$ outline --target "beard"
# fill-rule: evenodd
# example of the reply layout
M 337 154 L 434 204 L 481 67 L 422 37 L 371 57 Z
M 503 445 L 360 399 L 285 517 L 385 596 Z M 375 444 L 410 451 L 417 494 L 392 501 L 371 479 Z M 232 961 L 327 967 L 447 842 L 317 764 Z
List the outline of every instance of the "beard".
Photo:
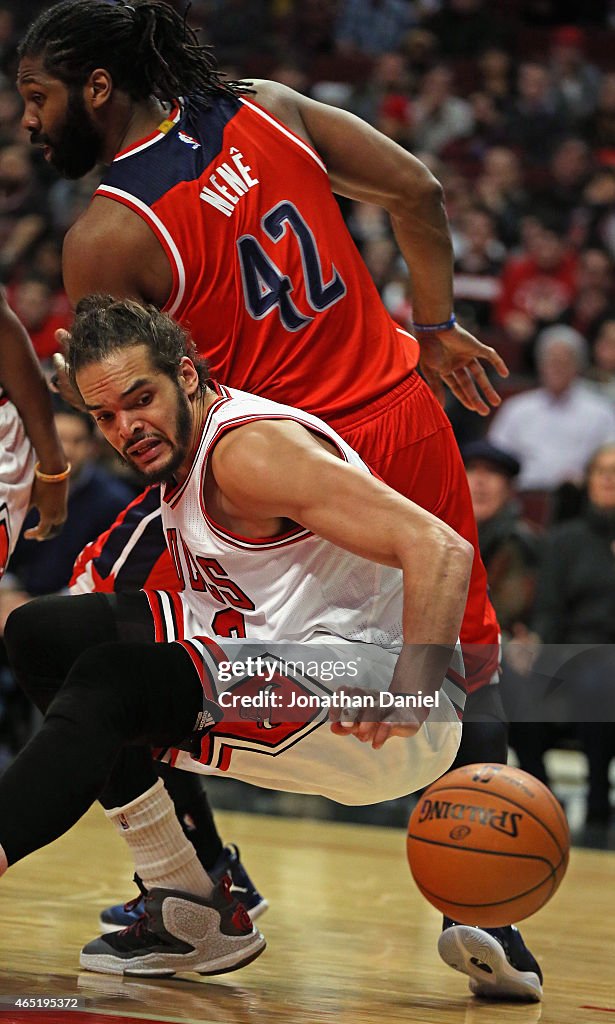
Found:
M 139 468 L 127 454 L 123 453 L 124 460 L 143 483 L 148 484 L 168 483 L 172 481 L 175 474 L 188 455 L 192 433 L 193 421 L 190 403 L 181 388 L 177 385 L 177 405 L 175 419 L 175 440 L 164 438 L 171 444 L 172 450 L 166 463 L 158 468 L 148 472 Z M 160 440 L 158 436 L 144 433 L 131 438 L 130 447 L 139 442 L 147 439 Z
M 87 111 L 80 89 L 71 85 L 68 90 L 68 97 L 64 122 L 53 139 L 45 133 L 36 134 L 31 137 L 32 145 L 48 145 L 51 151 L 48 161 L 63 178 L 74 180 L 82 178 L 94 168 L 100 159 L 102 139 Z

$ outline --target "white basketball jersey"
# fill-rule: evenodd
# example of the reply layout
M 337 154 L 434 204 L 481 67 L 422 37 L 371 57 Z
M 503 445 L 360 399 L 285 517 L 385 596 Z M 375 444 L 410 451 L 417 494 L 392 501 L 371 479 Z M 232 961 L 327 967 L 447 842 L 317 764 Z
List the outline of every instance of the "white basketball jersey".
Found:
M 167 543 L 185 586 L 180 598 L 193 636 L 197 631 L 212 636 L 246 637 L 267 640 L 307 641 L 321 633 L 397 649 L 402 642 L 402 570 L 376 564 L 342 549 L 296 524 L 280 536 L 257 540 L 235 535 L 211 520 L 204 502 L 204 485 L 207 463 L 216 443 L 227 431 L 254 420 L 292 419 L 333 444 L 343 460 L 368 474 L 369 470 L 357 454 L 324 422 L 305 412 L 226 387 L 218 387 L 219 397 L 209 409 L 190 473 L 181 487 L 162 489 L 162 519 Z
M 23 523 L 28 511 L 34 475 L 35 455 L 21 418 L 16 408 L 4 394 L 0 385 L 0 578 L 4 573 L 8 560 L 18 539 Z
M 379 692 L 388 690 L 402 642 L 402 570 L 382 566 L 348 552 L 294 524 L 281 536 L 257 540 L 234 535 L 211 519 L 204 501 L 204 483 L 208 460 L 218 440 L 226 431 L 259 419 L 293 420 L 334 445 L 343 460 L 366 473 L 371 472 L 358 456 L 326 423 L 302 411 L 217 385 L 218 398 L 209 409 L 191 469 L 183 485 L 162 490 L 162 520 L 167 542 L 185 589 L 179 593 L 147 591 L 159 641 L 180 641 L 190 655 L 203 687 L 206 702 L 188 749 L 169 749 L 160 756 L 183 769 L 225 775 L 270 788 L 323 795 L 346 804 L 363 804 L 396 798 L 427 785 L 449 768 L 459 746 L 461 727 L 453 699 L 462 692 L 448 678 L 442 683 L 438 705 L 416 735 L 408 739 L 392 739 L 376 752 L 367 744 L 334 736 L 329 729 L 327 701 L 345 681 L 331 674 L 331 665 L 339 663 L 350 676 L 356 661 L 356 675 L 349 683 Z M 250 667 L 250 655 L 265 656 L 266 669 Z M 234 666 L 230 681 L 222 678 L 220 665 Z M 258 706 L 272 692 L 275 708 Z M 223 717 L 210 729 L 212 708 Z M 319 664 L 311 668 L 312 654 Z

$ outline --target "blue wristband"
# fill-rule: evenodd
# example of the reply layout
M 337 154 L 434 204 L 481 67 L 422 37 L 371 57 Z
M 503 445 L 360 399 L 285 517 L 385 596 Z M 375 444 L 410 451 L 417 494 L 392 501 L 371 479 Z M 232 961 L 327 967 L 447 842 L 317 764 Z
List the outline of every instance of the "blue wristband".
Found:
M 457 323 L 455 314 L 453 313 L 449 319 L 450 320 L 437 324 L 433 324 L 429 325 L 412 322 L 412 328 L 418 332 L 436 332 L 450 329 Z

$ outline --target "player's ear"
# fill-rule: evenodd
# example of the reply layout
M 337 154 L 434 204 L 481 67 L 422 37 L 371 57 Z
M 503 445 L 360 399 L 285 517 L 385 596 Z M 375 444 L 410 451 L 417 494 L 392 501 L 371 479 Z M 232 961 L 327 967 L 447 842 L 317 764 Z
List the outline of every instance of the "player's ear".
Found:
M 193 361 L 185 355 L 180 362 L 178 378 L 180 386 L 188 397 L 196 393 L 199 389 L 199 376 Z
M 85 87 L 85 97 L 91 108 L 97 111 L 108 102 L 113 91 L 113 80 L 110 74 L 106 69 L 99 68 L 92 71 L 88 77 Z

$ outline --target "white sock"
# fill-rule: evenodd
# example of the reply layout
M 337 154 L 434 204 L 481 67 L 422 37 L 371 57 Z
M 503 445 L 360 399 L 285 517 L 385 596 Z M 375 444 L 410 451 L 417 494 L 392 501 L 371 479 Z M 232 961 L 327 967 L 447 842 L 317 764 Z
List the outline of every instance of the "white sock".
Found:
M 129 846 L 134 859 L 135 869 L 148 890 L 156 887 L 179 890 L 201 897 L 209 897 L 213 891 L 214 884 L 198 859 L 193 845 L 186 837 L 177 818 L 174 805 L 160 778 L 150 789 L 128 804 L 105 811 Z

